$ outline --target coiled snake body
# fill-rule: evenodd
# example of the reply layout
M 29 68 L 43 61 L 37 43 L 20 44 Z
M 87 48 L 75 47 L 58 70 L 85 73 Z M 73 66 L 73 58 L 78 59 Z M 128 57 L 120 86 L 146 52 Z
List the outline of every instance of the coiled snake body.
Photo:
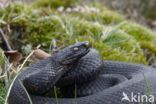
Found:
M 34 104 L 141 104 L 139 103 L 149 104 L 156 100 L 152 96 L 156 97 L 156 72 L 153 68 L 142 65 L 126 63 L 121 62 L 109 61 L 101 61 L 98 52 L 94 49 L 90 49 L 87 42 L 81 42 L 70 46 L 58 52 L 52 56 L 43 60 L 31 66 L 25 70 L 20 73 L 16 79 L 12 87 L 8 100 L 8 104 L 30 104 L 30 100 Z M 45 94 L 55 86 L 59 87 L 62 94 L 61 98 L 50 97 L 46 97 Z M 141 99 L 142 95 L 147 95 L 147 98 Z M 125 96 L 126 97 L 130 98 L 125 100 Z

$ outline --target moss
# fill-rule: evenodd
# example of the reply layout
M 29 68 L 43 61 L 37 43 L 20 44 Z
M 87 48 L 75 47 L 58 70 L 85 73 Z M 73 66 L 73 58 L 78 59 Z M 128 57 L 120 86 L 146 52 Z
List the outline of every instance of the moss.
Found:
M 111 24 L 118 23 L 124 20 L 121 16 L 120 18 L 120 15 L 116 15 L 108 11 L 105 11 L 99 14 L 93 13 L 87 13 L 89 14 L 83 13 L 73 13 L 72 16 L 76 16 L 82 18 L 83 18 L 89 21 L 93 21 L 97 22 L 97 21 L 101 23 L 102 24 Z
M 101 23 L 105 24 L 109 24 L 118 23 L 126 19 L 123 16 L 116 12 L 110 10 L 103 5 L 102 5 L 99 3 L 93 4 L 95 3 L 90 3 L 88 4 L 87 4 L 89 8 L 97 8 L 100 12 L 101 13 L 89 12 L 91 13 L 83 12 L 68 12 L 68 13 L 66 12 L 65 14 L 73 16 L 76 16 L 82 19 L 82 18 L 87 20 L 90 21 L 99 21 Z M 37 7 L 37 9 L 40 9 L 40 7 L 43 7 L 42 10 L 44 9 L 44 13 L 45 12 L 49 15 L 51 14 L 51 10 L 52 11 L 56 13 L 60 13 L 57 10 L 57 8 L 62 6 L 62 8 L 63 6 L 65 10 L 67 7 L 72 9 L 78 6 L 73 5 L 76 4 L 80 3 L 81 0 L 73 1 L 75 0 L 67 0 L 63 1 L 59 0 L 48 0 L 42 1 L 44 0 L 40 0 L 36 2 L 35 5 L 39 5 Z M 84 8 L 86 7 L 82 5 L 78 5 L 81 6 L 83 8 Z M 34 5 L 31 6 L 34 7 Z M 56 2 L 56 7 L 55 5 Z M 51 7 L 53 8 L 48 8 Z M 69 2 L 71 3 L 68 3 Z M 58 4 L 60 5 L 57 5 Z M 50 12 L 47 12 L 48 11 Z
M 75 16 L 80 17 L 78 18 L 84 19 L 89 21 L 93 21 L 97 22 L 97 21 L 101 24 L 114 24 L 122 22 L 124 19 L 124 17 L 115 12 L 105 9 L 106 10 L 99 10 L 102 12 L 98 13 L 94 13 L 94 12 L 89 13 L 75 12 L 68 13 L 68 15 Z
M 0 104 L 4 104 L 5 99 L 6 91 L 4 87 L 4 85 L 0 84 L 0 93 L 1 91 L 0 96 Z
M 156 40 L 156 34 L 153 33 L 153 32 L 146 28 L 135 23 L 130 22 L 126 22 L 125 24 L 119 26 L 119 28 L 126 32 L 130 35 L 134 37 L 139 43 L 140 47 L 144 50 L 147 50 L 150 51 L 151 55 L 152 56 L 147 56 L 145 55 L 145 56 L 147 59 L 148 61 L 149 57 L 153 57 L 152 55 L 154 54 L 156 57 L 156 51 L 155 47 L 156 43 L 155 44 Z M 145 54 L 147 53 L 144 51 L 144 55 Z
M 108 10 L 104 10 L 106 11 L 101 12 L 99 16 L 101 20 L 102 22 L 103 20 L 103 24 L 117 23 L 118 23 L 124 20 L 124 18 L 120 15 L 114 12 Z
M 125 23 L 119 27 L 121 29 L 128 33 L 128 34 L 133 36 L 136 40 L 141 41 L 155 41 L 156 40 L 156 36 L 153 32 L 146 28 L 142 26 L 135 23 L 129 22 L 127 22 Z
M 137 52 L 141 52 L 140 49 L 139 43 L 132 37 L 120 30 L 116 30 L 116 31 L 106 38 L 106 40 L 104 40 L 105 43 L 110 45 L 114 48 L 122 49 L 128 52 L 132 51 L 132 49 L 134 53 Z
M 156 49 L 155 45 L 156 43 L 144 41 L 142 41 L 141 44 L 142 49 L 147 49 L 152 53 L 156 55 Z
M 103 4 L 96 2 L 98 3 L 92 4 L 90 5 L 93 7 L 94 7 L 98 8 L 100 12 L 97 14 L 96 15 L 98 21 L 103 24 L 114 24 L 119 23 L 125 20 L 124 16 L 119 14 L 118 11 L 114 11 L 113 9 L 113 11 L 107 8 L 107 6 Z
M 123 25 L 120 25 L 117 29 L 113 24 L 116 23 L 120 23 L 125 20 L 122 16 L 115 12 L 111 11 L 104 7 L 98 6 L 96 7 L 99 7 L 100 11 L 99 13 L 83 13 L 79 12 L 75 13 L 74 12 L 68 13 L 60 13 L 53 11 L 56 9 L 49 9 L 45 7 L 41 9 L 35 9 L 30 7 L 25 6 L 24 8 L 29 8 L 28 11 L 23 10 L 21 13 L 21 11 L 17 9 L 17 14 L 15 13 L 18 17 L 10 19 L 10 24 L 14 38 L 13 39 L 17 44 L 17 40 L 21 40 L 22 44 L 27 44 L 31 43 L 36 46 L 36 45 L 41 44 L 45 47 L 43 48 L 48 48 L 50 44 L 52 38 L 62 41 L 58 44 L 61 45 L 65 43 L 66 43 L 65 46 L 69 44 L 73 43 L 77 40 L 82 40 L 82 38 L 89 39 L 86 37 L 94 38 L 94 41 L 97 41 L 96 45 L 97 44 L 99 43 L 100 48 L 99 46 L 98 50 L 102 51 L 102 46 L 104 46 L 113 51 L 111 52 L 107 53 L 103 53 L 100 55 L 106 59 L 125 61 L 132 60 L 131 62 L 146 63 L 146 58 L 143 54 L 142 49 L 141 51 L 142 45 L 141 47 L 140 41 L 146 40 L 147 41 L 151 41 L 155 38 L 153 38 L 153 33 L 145 28 L 137 24 L 129 22 L 127 22 Z M 112 29 L 111 31 L 108 31 L 109 30 L 107 26 L 103 25 L 104 24 L 112 24 Z M 108 35 L 106 39 L 102 39 L 103 35 Z M 23 8 L 22 4 L 18 4 L 19 8 Z M 9 11 L 9 6 L 5 9 Z M 44 11 L 48 11 L 45 13 L 44 15 Z M 135 57 L 130 57 L 130 55 Z M 108 30 L 107 34 L 104 33 L 107 32 Z M 120 55 L 124 55 L 123 57 Z M 11 6 L 14 7 L 15 9 L 15 6 Z M 53 13 L 53 15 L 50 14 Z
M 4 20 L 8 22 L 9 22 L 13 19 L 18 18 L 20 16 L 28 14 L 26 15 L 29 16 L 29 14 L 33 14 L 31 12 L 31 7 L 27 5 L 25 5 L 19 2 L 15 2 L 17 3 L 14 3 L 10 5 L 9 5 L 6 7 L 2 9 L 0 9 L 0 15 L 2 18 Z
M 117 47 L 115 48 L 110 45 L 107 44 L 107 42 L 104 42 L 100 40 L 96 40 L 94 37 L 88 36 L 88 37 L 78 37 L 77 39 L 80 41 L 86 41 L 86 38 L 87 38 L 87 39 L 90 43 L 95 48 L 99 51 L 100 54 L 102 59 L 105 60 L 110 60 L 126 62 L 136 63 L 147 64 L 146 59 L 141 51 L 139 52 L 128 51 L 128 52 L 123 49 L 117 48 Z
M 107 31 L 107 26 L 102 25 L 94 22 L 90 22 L 83 19 L 75 18 L 70 16 L 52 15 L 50 16 L 42 17 L 38 18 L 35 20 L 31 21 L 30 18 L 26 18 L 24 22 L 24 28 L 25 30 L 24 35 L 25 33 L 24 39 L 28 39 L 26 40 L 27 42 L 25 43 L 29 43 L 31 42 L 35 45 L 41 44 L 48 48 L 50 44 L 52 38 L 62 41 L 59 45 L 66 43 L 65 46 L 75 42 L 76 40 L 80 41 L 89 39 L 88 38 L 88 37 L 92 38 L 101 46 L 102 47 L 97 48 L 100 52 L 103 49 L 102 46 L 104 46 L 108 47 L 113 50 L 112 54 L 104 53 L 102 53 L 102 57 L 113 60 L 127 61 L 129 60 L 140 63 L 146 63 L 142 51 L 139 46 L 137 42 L 133 37 L 128 35 L 127 33 L 120 30 L 112 27 L 112 31 L 113 31 L 106 39 L 102 40 L 101 37 L 103 36 L 103 32 Z M 24 20 L 19 18 L 19 19 L 12 21 L 12 23 L 15 27 L 19 27 L 20 23 Z M 128 55 L 132 55 L 133 53 L 134 55 L 135 56 L 130 59 L 129 59 Z M 139 56 L 141 58 L 136 58 L 135 54 Z M 16 32 L 20 32 L 16 29 L 15 30 Z M 120 52 L 123 53 L 119 55 Z M 71 19 L 69 21 L 68 17 L 69 18 Z M 28 26 L 27 22 L 28 23 L 30 24 Z M 99 40 L 101 41 L 103 42 L 99 42 Z M 116 54 L 114 53 L 117 52 Z
M 63 44 L 65 45 L 65 46 L 75 42 L 76 41 L 88 40 L 92 42 L 95 41 L 95 48 L 96 46 L 99 51 L 102 51 L 101 56 L 106 59 L 123 61 L 127 61 L 139 63 L 146 63 L 146 58 L 143 54 L 142 49 L 141 51 L 140 41 L 146 40 L 147 41 L 153 41 L 154 37 L 153 33 L 141 26 L 134 23 L 128 22 L 127 21 L 124 25 L 120 25 L 117 29 L 117 27 L 112 25 L 115 23 L 119 23 L 125 20 L 122 16 L 115 12 L 113 12 L 104 7 L 99 6 L 101 12 L 97 13 L 62 13 L 54 12 L 52 11 L 56 9 L 51 9 L 50 8 L 50 12 L 45 12 L 48 14 L 43 14 L 43 10 L 49 10 L 46 6 L 44 9 L 39 9 L 37 10 L 33 8 L 25 6 L 24 8 L 29 8 L 28 12 L 24 10 L 21 13 L 21 11 L 17 9 L 17 13 L 18 17 L 11 19 L 10 24 L 14 38 L 13 39 L 17 42 L 16 40 L 22 40 L 22 43 L 25 44 L 31 43 L 36 46 L 36 45 L 41 44 L 45 47 L 43 48 L 48 48 L 50 44 L 52 38 L 54 38 L 58 40 L 60 40 L 59 45 L 59 46 Z M 109 26 L 102 25 L 105 24 L 112 24 L 111 29 L 110 31 L 108 27 Z M 19 8 L 23 9 L 23 7 L 20 3 Z M 108 47 L 108 50 L 112 50 L 112 52 L 107 52 L 107 49 Z M 12 6 L 16 9 L 18 7 Z M 51 13 L 55 13 L 53 15 L 49 14 Z M 42 1 L 43 2 L 50 2 L 48 1 Z M 103 39 L 103 36 L 107 38 Z M 56 2 L 55 0 L 51 2 Z M 65 4 L 60 4 L 63 5 L 67 5 Z M 39 3 L 40 1 L 36 1 Z M 55 8 L 58 6 L 54 7 Z
M 12 21 L 12 24 L 16 32 L 14 33 L 21 33 L 18 28 L 18 32 L 16 28 L 20 27 L 26 29 L 24 31 L 25 37 L 23 38 L 28 38 L 26 39 L 30 42 L 35 42 L 33 43 L 38 44 L 45 41 L 47 43 L 51 42 L 50 41 L 53 37 L 61 39 L 69 36 L 77 35 L 81 35 L 88 34 L 89 31 L 93 32 L 91 33 L 96 33 L 96 32 L 101 29 L 97 27 L 98 26 L 93 23 L 90 23 L 86 21 L 82 21 L 81 23 L 78 19 L 72 19 L 72 17 L 70 21 L 69 22 L 67 17 L 66 19 L 63 17 L 54 15 L 52 16 L 48 16 L 39 18 L 34 21 L 29 20 L 29 18 L 26 18 L 28 19 L 24 21 L 24 26 L 21 25 L 21 20 L 23 21 L 23 19 L 20 19 Z
M 68 8 L 66 7 L 70 7 L 80 2 L 80 0 L 37 0 L 33 5 L 33 6 L 40 7 L 47 7 L 56 8 L 62 6 Z

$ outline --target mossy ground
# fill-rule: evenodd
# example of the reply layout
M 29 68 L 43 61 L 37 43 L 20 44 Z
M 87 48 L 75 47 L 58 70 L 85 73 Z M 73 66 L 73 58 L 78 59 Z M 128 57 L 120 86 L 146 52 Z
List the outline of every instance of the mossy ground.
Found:
M 6 88 L 5 90 L 4 85 L 0 84 L 0 104 L 4 104 L 6 93 Z
M 58 43 L 57 46 L 64 46 L 64 47 L 77 41 L 89 41 L 93 47 L 97 49 L 100 53 L 101 57 L 106 60 L 112 60 L 136 63 L 146 64 L 150 64 L 148 61 L 149 57 L 144 52 L 145 48 L 146 49 L 150 50 L 151 54 L 156 55 L 155 43 L 156 41 L 156 35 L 148 29 L 140 25 L 127 20 L 116 12 L 111 11 L 104 6 L 99 4 L 88 4 L 88 7 L 92 8 L 94 7 L 98 8 L 99 12 L 81 12 L 77 11 L 77 12 L 73 11 L 67 12 L 66 9 L 71 9 L 75 7 L 78 3 L 71 0 L 67 0 L 69 3 L 59 0 L 40 0 L 31 5 L 22 4 L 18 3 L 12 4 L 0 10 L 1 21 L 0 26 L 2 26 L 4 31 L 7 31 L 7 25 L 9 25 L 11 30 L 11 37 L 12 41 L 15 45 L 16 49 L 20 50 L 23 45 L 31 44 L 36 47 L 40 43 L 45 50 L 49 50 L 50 42 L 51 44 L 51 39 L 56 39 Z M 60 12 L 58 9 L 60 6 L 64 6 L 64 10 Z M 3 92 L 1 97 L 4 97 Z M 79 5 L 83 5 L 80 2 Z M 1 89 L 0 90 L 3 90 L 3 86 Z

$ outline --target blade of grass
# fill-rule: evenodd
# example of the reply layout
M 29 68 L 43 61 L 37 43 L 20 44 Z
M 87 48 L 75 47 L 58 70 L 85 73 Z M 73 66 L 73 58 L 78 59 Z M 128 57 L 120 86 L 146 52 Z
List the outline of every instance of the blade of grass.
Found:
M 8 98 L 10 94 L 11 89 L 15 81 L 15 80 L 17 77 L 19 73 L 14 77 L 14 78 L 11 84 L 10 85 L 9 89 L 8 89 L 6 97 L 5 102 L 4 104 L 9 104 L 7 103 L 8 99 Z
M 56 104 L 60 104 L 58 102 L 57 89 L 55 85 L 54 87 L 54 91 L 56 102 Z
M 33 55 L 34 51 L 34 49 L 26 58 L 20 67 L 18 68 L 17 73 L 22 69 L 29 58 Z M 39 44 L 36 48 L 38 49 L 40 46 Z
M 30 104 L 33 104 L 31 98 L 28 93 L 22 82 L 19 80 L 19 82 L 24 90 L 29 100 Z
M 5 74 L 4 80 L 5 84 L 5 87 L 8 88 L 9 86 L 9 82 L 8 84 L 9 80 L 8 82 L 9 78 L 9 77 L 7 73 L 8 73 L 8 69 L 9 71 L 13 65 L 13 63 L 12 63 L 8 66 L 7 67 L 5 63 L 5 68 L 6 66 L 5 70 L 6 69 L 4 74 Z

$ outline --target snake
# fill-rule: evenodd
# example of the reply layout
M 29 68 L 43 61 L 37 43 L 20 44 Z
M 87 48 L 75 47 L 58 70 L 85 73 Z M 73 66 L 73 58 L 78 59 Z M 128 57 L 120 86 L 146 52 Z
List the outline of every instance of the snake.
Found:
M 143 104 L 155 104 L 156 90 L 156 70 L 153 68 L 145 65 L 126 62 L 115 61 L 107 60 L 102 60 L 99 53 L 96 49 L 90 47 L 88 42 L 79 42 L 71 45 L 60 50 L 49 57 L 41 60 L 34 64 L 30 65 L 30 67 L 23 69 L 17 76 L 13 84 L 8 97 L 8 104 Z M 59 88 L 59 91 L 61 94 L 60 98 L 56 93 L 54 96 L 47 96 L 47 93 L 50 93 L 51 89 Z M 55 92 L 58 90 L 54 90 Z

